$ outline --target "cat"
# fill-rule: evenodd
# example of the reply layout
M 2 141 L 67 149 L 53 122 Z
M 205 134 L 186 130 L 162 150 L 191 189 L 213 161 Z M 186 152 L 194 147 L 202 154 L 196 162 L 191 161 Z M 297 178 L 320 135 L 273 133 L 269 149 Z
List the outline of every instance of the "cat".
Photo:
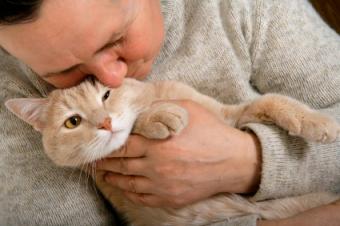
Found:
M 93 79 L 89 79 L 74 87 L 66 89 L 58 89 L 51 92 L 48 98 L 19 98 L 9 100 L 5 103 L 8 109 L 42 133 L 43 146 L 48 157 L 59 166 L 80 167 L 106 157 L 114 150 L 117 150 L 124 145 L 130 133 L 139 134 L 151 139 L 165 139 L 180 133 L 188 123 L 188 115 L 185 109 L 170 102 L 160 102 L 153 104 L 156 100 L 185 99 L 197 102 L 212 112 L 230 126 L 240 128 L 248 122 L 273 123 L 286 130 L 292 135 L 301 137 L 310 141 L 326 143 L 336 141 L 340 128 L 334 119 L 322 114 L 291 98 L 276 94 L 267 94 L 247 103 L 236 105 L 225 105 L 211 98 L 180 82 L 168 81 L 149 83 L 126 78 L 120 88 L 108 88 Z M 254 202 L 242 196 L 234 194 L 221 194 L 179 209 L 165 208 L 153 208 L 134 204 L 124 197 L 119 189 L 109 186 L 103 179 L 103 172 L 98 172 L 94 175 L 97 186 L 103 194 L 111 203 L 127 220 L 133 226 L 187 226 L 202 225 L 249 214 L 257 214 L 263 219 L 272 219 L 285 218 L 319 205 L 330 203 L 340 198 L 339 195 L 328 193 L 316 193 L 300 196 L 260 202 Z

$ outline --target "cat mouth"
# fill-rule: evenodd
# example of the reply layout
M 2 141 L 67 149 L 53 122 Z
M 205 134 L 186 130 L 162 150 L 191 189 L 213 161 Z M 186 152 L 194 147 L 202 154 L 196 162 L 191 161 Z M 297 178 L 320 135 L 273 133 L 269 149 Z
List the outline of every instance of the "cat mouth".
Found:
M 123 129 L 113 129 L 109 131 L 106 131 L 110 133 L 110 140 L 109 138 L 108 142 L 118 134 L 124 131 Z
M 123 129 L 115 128 L 111 128 L 112 127 L 108 128 L 101 128 L 97 130 L 100 131 L 110 133 L 113 135 L 121 132 L 125 130 Z
M 118 139 L 119 141 L 119 135 L 123 133 L 126 130 L 122 129 L 115 129 L 117 130 L 106 131 L 110 133 L 110 134 L 106 142 L 105 143 L 104 147 L 107 147 L 111 145 L 112 144 L 110 143 L 117 142 Z
M 123 131 L 123 129 L 117 129 L 109 131 L 110 132 L 113 134 L 115 134 L 119 133 Z

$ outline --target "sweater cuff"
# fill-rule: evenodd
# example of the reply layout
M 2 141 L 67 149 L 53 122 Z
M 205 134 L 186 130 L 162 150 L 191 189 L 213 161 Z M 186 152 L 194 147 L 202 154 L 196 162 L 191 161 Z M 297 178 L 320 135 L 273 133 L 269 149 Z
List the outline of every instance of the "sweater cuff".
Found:
M 249 130 L 256 134 L 261 144 L 262 154 L 262 162 L 261 179 L 258 191 L 255 194 L 252 198 L 255 201 L 260 201 L 262 200 L 280 198 L 301 192 L 298 186 L 300 178 L 299 178 L 298 173 L 294 173 L 294 171 L 299 170 L 299 161 L 301 161 L 301 147 L 307 144 L 300 138 L 289 136 L 287 132 L 274 125 L 269 125 L 254 123 L 250 123 L 243 126 L 242 129 Z
M 256 215 L 248 215 L 246 216 L 245 216 L 234 218 L 227 220 L 207 225 L 205 226 L 256 226 L 257 224 L 257 220 L 260 218 Z

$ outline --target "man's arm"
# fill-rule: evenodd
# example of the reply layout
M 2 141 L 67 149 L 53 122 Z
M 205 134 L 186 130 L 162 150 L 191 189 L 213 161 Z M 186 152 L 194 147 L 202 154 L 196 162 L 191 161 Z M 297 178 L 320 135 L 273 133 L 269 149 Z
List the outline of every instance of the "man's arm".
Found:
M 214 223 L 208 226 L 270 226 L 338 226 L 340 221 L 340 201 L 331 204 L 318 207 L 299 214 L 295 216 L 286 219 L 274 220 L 258 220 L 258 217 L 255 215 L 250 215 L 229 220 L 220 222 Z
M 311 106 L 340 120 L 340 37 L 323 22 L 308 2 L 303 0 L 295 1 L 283 1 L 257 1 L 254 15 L 254 33 L 250 50 L 252 55 L 253 71 L 251 82 L 260 93 L 278 93 L 291 96 Z M 339 139 L 334 143 L 325 145 L 309 142 L 302 139 L 290 136 L 278 127 L 259 124 L 248 124 L 246 127 L 254 132 L 259 138 L 262 149 L 262 170 L 260 186 L 254 198 L 259 200 L 282 197 L 323 190 L 339 190 L 340 172 L 339 155 L 340 143 Z
M 339 201 L 323 206 L 317 207 L 292 217 L 285 219 L 281 220 L 263 221 L 258 221 L 258 226 L 297 226 L 295 225 L 302 226 L 338 226 L 340 221 L 340 199 Z

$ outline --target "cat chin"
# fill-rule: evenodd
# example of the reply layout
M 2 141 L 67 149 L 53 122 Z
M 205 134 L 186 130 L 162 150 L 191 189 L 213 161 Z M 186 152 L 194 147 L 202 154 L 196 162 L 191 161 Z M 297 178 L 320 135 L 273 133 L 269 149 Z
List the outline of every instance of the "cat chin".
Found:
M 83 163 L 88 164 L 106 157 L 113 152 L 119 150 L 126 142 L 131 131 L 127 130 L 121 130 L 117 132 L 112 134 L 107 133 L 104 135 L 108 138 L 104 141 L 103 145 L 99 145 L 96 149 L 87 148 L 86 150 L 80 152 L 82 153 L 82 159 L 84 159 Z
M 117 151 L 125 144 L 127 140 L 129 135 L 129 131 L 121 131 L 114 135 L 113 135 L 111 139 L 106 146 L 104 150 L 101 151 L 101 157 L 98 159 L 104 158 L 113 152 Z M 97 158 L 96 160 L 98 160 Z

